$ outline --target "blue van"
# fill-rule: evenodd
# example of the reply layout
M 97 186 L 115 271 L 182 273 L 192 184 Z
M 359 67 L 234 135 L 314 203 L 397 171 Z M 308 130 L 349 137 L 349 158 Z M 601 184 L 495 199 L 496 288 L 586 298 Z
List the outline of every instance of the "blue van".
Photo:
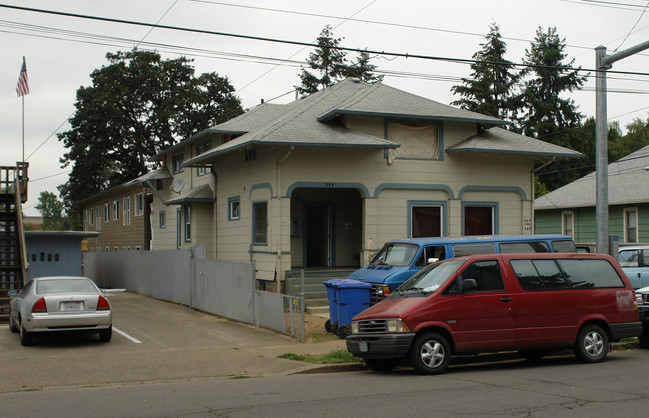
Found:
M 478 254 L 509 253 L 577 252 L 571 236 L 562 235 L 496 235 L 490 236 L 444 237 L 406 239 L 388 241 L 368 265 L 350 274 L 347 278 L 366 282 L 372 285 L 372 304 L 379 302 L 427 264 L 444 259 Z

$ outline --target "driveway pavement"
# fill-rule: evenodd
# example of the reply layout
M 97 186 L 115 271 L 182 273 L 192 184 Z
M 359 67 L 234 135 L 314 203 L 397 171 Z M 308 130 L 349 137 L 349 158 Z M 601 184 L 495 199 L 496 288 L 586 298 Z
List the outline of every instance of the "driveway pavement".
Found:
M 0 375 L 0 393 L 63 387 L 127 384 L 181 380 L 254 377 L 295 373 L 321 367 L 276 357 L 287 352 L 321 354 L 340 348 L 345 350 L 344 341 L 340 340 L 318 343 L 303 343 L 288 336 L 194 311 L 178 305 L 131 293 L 111 293 L 107 294 L 114 308 L 113 337 L 110 343 L 100 343 L 95 335 L 61 335 L 35 336 L 33 346 L 21 347 L 18 335 L 10 332 L 7 326 L 0 327 L 0 360 L 4 366 Z

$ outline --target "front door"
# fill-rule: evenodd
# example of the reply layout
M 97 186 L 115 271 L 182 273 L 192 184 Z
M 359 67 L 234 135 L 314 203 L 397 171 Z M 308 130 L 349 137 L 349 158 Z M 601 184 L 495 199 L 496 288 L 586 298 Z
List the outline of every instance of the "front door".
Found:
M 305 263 L 306 267 L 332 267 L 333 263 L 332 235 L 333 217 L 333 209 L 332 204 L 306 204 L 305 209 Z

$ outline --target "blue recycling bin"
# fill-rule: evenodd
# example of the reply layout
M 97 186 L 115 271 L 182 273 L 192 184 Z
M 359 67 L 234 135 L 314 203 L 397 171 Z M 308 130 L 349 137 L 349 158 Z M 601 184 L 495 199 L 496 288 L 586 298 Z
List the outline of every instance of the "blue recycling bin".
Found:
M 371 289 L 371 285 L 367 283 L 356 280 L 348 279 L 340 279 L 335 285 L 336 301 L 338 310 L 337 317 L 338 326 L 336 332 L 340 338 L 344 338 L 351 333 L 351 322 L 353 317 L 366 309 L 370 307 Z
M 338 306 L 336 296 L 336 291 L 337 283 L 344 279 L 331 279 L 322 283 L 326 286 L 329 309 L 330 318 L 325 324 L 325 329 L 329 332 L 334 332 L 335 334 L 338 324 Z

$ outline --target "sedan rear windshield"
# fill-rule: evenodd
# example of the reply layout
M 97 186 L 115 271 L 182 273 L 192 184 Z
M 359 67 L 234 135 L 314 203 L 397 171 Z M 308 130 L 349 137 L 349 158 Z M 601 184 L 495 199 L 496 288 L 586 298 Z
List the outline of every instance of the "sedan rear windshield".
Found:
M 65 293 L 88 292 L 97 293 L 97 290 L 93 283 L 89 280 L 71 279 L 58 279 L 54 280 L 45 280 L 36 282 L 36 294 L 57 293 Z

